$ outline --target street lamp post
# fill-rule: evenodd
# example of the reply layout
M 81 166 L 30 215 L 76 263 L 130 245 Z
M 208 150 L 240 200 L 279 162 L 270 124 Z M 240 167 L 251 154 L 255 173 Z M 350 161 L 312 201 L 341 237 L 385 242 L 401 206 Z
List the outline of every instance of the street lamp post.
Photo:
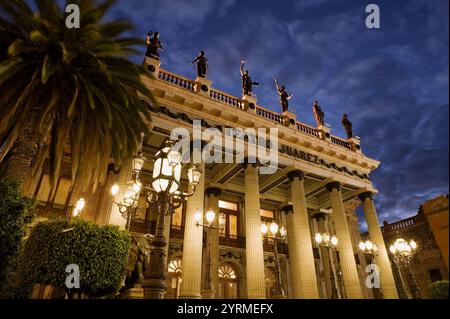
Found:
M 417 282 L 416 278 L 412 270 L 411 266 L 411 262 L 417 250 L 417 244 L 413 239 L 408 242 L 402 238 L 398 238 L 390 247 L 389 249 L 393 256 L 393 260 L 396 265 L 398 269 L 400 278 L 402 283 L 402 289 L 403 287 L 403 282 L 401 270 L 401 265 L 408 271 L 407 276 L 409 280 L 409 287 L 411 294 L 414 299 L 421 299 L 420 291 Z
M 370 258 L 370 264 L 376 265 L 375 264 L 375 257 L 378 256 L 378 252 L 379 250 L 377 245 L 368 239 L 359 243 L 359 248 L 361 252 L 362 252 Z M 378 288 L 380 288 L 378 285 L 377 289 L 373 289 L 373 293 L 376 298 L 382 298 L 382 291 Z
M 202 173 L 200 169 L 194 165 L 187 172 L 189 183 L 192 187 L 191 193 L 186 193 L 179 190 L 181 178 L 182 166 L 181 162 L 182 156 L 179 150 L 174 148 L 174 141 L 168 140 L 163 148 L 155 154 L 153 173 L 153 180 L 151 184 L 142 185 L 139 179 L 139 174 L 146 160 L 141 151 L 132 160 L 133 178 L 131 182 L 127 183 L 123 200 L 119 203 L 116 202 L 123 216 L 127 217 L 127 227 L 129 228 L 131 218 L 136 211 L 141 190 L 146 197 L 147 204 L 156 204 L 157 210 L 156 232 L 151 243 L 153 247 L 150 253 L 149 265 L 146 269 L 143 285 L 144 291 L 144 298 L 149 299 L 164 299 L 166 289 L 165 276 L 165 252 L 164 248 L 167 244 L 164 234 L 164 228 L 166 216 L 172 215 L 186 200 L 194 194 Z M 113 195 L 117 195 L 121 186 L 114 185 L 111 191 Z
M 323 233 L 317 232 L 314 237 L 315 242 L 318 247 L 323 247 L 328 249 L 330 260 L 331 267 L 334 279 L 334 284 L 337 294 L 338 299 L 342 299 L 343 295 L 341 291 L 341 286 L 338 279 L 338 273 L 336 269 L 333 252 L 337 251 L 338 239 L 335 235 L 331 235 L 331 234 L 327 232 Z
M 369 256 L 370 260 L 371 263 L 373 264 L 375 260 L 375 256 L 378 255 L 378 246 L 374 243 L 369 240 L 365 240 L 367 241 L 361 241 L 359 244 L 359 249 L 364 253 Z
M 273 221 L 269 227 L 265 222 L 261 226 L 261 231 L 264 237 L 270 239 L 274 240 L 274 249 L 276 269 L 275 268 L 277 278 L 273 298 L 280 299 L 285 299 L 286 295 L 282 287 L 281 269 L 280 265 L 280 261 L 278 253 L 278 241 L 280 240 L 284 241 L 286 237 L 287 233 L 286 229 L 283 227 L 279 228 L 278 224 Z
M 196 212 L 194 216 L 195 222 L 196 227 L 202 227 L 206 230 L 207 238 L 206 237 L 207 243 L 207 252 L 206 265 L 205 292 L 208 297 L 213 298 L 214 294 L 214 288 L 212 284 L 211 271 L 211 230 L 218 230 L 223 228 L 225 221 L 223 218 L 219 217 L 219 225 L 218 227 L 214 225 L 216 214 L 211 208 L 205 215 L 207 224 L 200 224 L 203 220 L 203 216 L 202 216 L 201 212 Z

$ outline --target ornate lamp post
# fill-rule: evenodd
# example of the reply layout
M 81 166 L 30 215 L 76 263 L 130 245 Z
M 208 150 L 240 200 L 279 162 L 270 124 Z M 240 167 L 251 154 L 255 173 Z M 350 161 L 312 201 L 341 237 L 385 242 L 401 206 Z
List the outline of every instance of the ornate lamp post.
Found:
M 362 252 L 366 254 L 370 257 L 371 263 L 373 263 L 376 255 L 378 255 L 378 246 L 374 243 L 373 243 L 369 240 L 365 240 L 367 241 L 361 241 L 359 244 L 359 248 Z
M 334 284 L 337 294 L 338 299 L 343 298 L 343 294 L 341 291 L 341 286 L 339 283 L 338 278 L 341 274 L 336 269 L 334 261 L 334 254 L 333 256 L 334 251 L 337 251 L 338 239 L 335 235 L 331 235 L 331 234 L 327 232 L 323 233 L 317 232 L 314 237 L 315 242 L 317 247 L 323 247 L 329 250 L 330 262 L 333 275 L 334 279 Z
M 173 148 L 174 142 L 168 139 L 164 148 L 157 152 L 154 159 L 153 176 L 153 180 L 151 184 L 142 185 L 139 179 L 140 172 L 146 160 L 141 151 L 133 158 L 132 165 L 133 174 L 132 180 L 125 185 L 125 193 L 122 202 L 115 202 L 123 216 L 127 218 L 127 226 L 129 229 L 130 221 L 136 212 L 136 210 L 141 192 L 146 196 L 147 203 L 153 204 L 157 204 L 157 215 L 156 231 L 153 239 L 151 243 L 153 247 L 150 254 L 149 265 L 146 269 L 145 278 L 143 283 L 144 293 L 144 298 L 149 299 L 164 299 L 166 289 L 165 278 L 165 253 L 164 248 L 167 244 L 164 234 L 165 217 L 173 214 L 182 204 L 185 201 L 195 193 L 196 188 L 199 183 L 202 172 L 194 164 L 187 172 L 189 184 L 193 186 L 191 194 L 179 191 L 182 168 L 181 160 L 182 156 L 179 150 Z M 113 195 L 117 195 L 120 189 L 120 185 L 114 185 L 111 190 Z
M 402 289 L 403 287 L 403 282 L 401 270 L 402 265 L 408 272 L 407 276 L 409 280 L 409 286 L 413 299 L 421 299 L 420 293 L 416 278 L 412 270 L 411 266 L 411 262 L 417 250 L 417 244 L 414 240 L 410 240 L 409 243 L 403 238 L 398 238 L 390 247 L 389 249 L 393 256 L 393 260 L 396 265 L 398 269 L 400 278 L 402 282 Z
M 274 242 L 274 249 L 276 268 L 276 274 L 277 278 L 273 297 L 277 299 L 283 299 L 287 297 L 282 287 L 281 270 L 279 257 L 278 252 L 278 241 L 280 240 L 284 241 L 286 237 L 287 233 L 286 229 L 283 227 L 280 229 L 278 224 L 273 221 L 269 227 L 265 222 L 261 226 L 261 231 L 264 237 L 268 239 L 272 239 Z
M 225 219 L 219 216 L 219 227 L 215 226 L 214 225 L 216 214 L 212 209 L 206 212 L 205 217 L 208 224 L 200 224 L 203 220 L 203 216 L 202 216 L 201 212 L 196 212 L 194 216 L 195 221 L 196 221 L 195 225 L 198 227 L 202 227 L 206 230 L 207 238 L 206 237 L 207 243 L 207 252 L 206 267 L 205 290 L 208 296 L 211 298 L 214 296 L 214 288 L 212 284 L 211 273 L 211 231 L 215 229 L 222 229 L 225 224 Z
M 130 181 L 123 185 L 114 184 L 111 188 L 111 193 L 114 198 L 114 202 L 118 207 L 122 217 L 126 219 L 126 230 L 130 230 L 131 221 L 135 216 L 138 210 L 137 206 L 138 206 L 142 185 L 139 179 L 139 175 L 146 160 L 146 159 L 143 155 L 141 149 L 137 155 L 133 157 L 132 162 L 132 177 Z M 125 188 L 123 197 L 121 201 L 116 201 L 115 199 L 119 192 L 121 188 Z

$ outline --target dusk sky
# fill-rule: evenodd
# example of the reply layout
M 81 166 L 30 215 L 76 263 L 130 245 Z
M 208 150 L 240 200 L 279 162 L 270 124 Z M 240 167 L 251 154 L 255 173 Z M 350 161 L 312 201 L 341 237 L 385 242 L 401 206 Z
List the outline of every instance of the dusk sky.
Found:
M 347 113 L 354 126 L 355 134 L 361 138 L 363 153 L 381 161 L 381 165 L 371 176 L 375 187 L 381 192 L 375 197 L 380 220 L 396 221 L 416 214 L 420 203 L 442 194 L 448 194 L 449 184 L 449 106 L 448 83 L 449 31 L 448 0 L 374 1 L 299 0 L 295 1 L 173 0 L 119 0 L 108 18 L 126 18 L 135 24 L 134 36 L 144 39 L 148 31 L 159 31 L 165 49 L 161 54 L 162 68 L 195 79 L 195 67 L 190 64 L 200 50 L 205 50 L 209 63 L 208 78 L 213 81 L 213 87 L 237 96 L 241 96 L 239 66 L 241 59 L 246 59 L 251 77 L 262 84 L 254 89 L 260 105 L 273 110 L 281 111 L 272 78 L 276 77 L 294 96 L 290 105 L 300 121 L 313 125 L 312 103 L 317 99 L 326 113 L 325 121 L 331 125 L 333 134 L 344 137 L 345 133 L 340 122 L 343 113 Z M 377 4 L 381 11 L 381 29 L 367 29 L 365 25 L 365 7 L 371 3 Z M 142 46 L 142 55 L 133 59 L 141 64 L 145 50 Z

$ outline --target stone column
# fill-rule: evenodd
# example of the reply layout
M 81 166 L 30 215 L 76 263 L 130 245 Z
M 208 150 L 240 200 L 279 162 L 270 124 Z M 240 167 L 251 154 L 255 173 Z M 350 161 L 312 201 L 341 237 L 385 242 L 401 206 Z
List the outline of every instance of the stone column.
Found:
M 338 241 L 338 245 L 339 257 L 346 294 L 349 299 L 362 299 L 363 297 L 358 274 L 351 237 L 341 193 L 341 185 L 337 182 L 332 182 L 326 185 L 326 187 L 330 194 L 330 199 L 334 222 L 335 222 L 335 230 Z
M 201 212 L 202 216 L 204 215 L 204 177 L 205 167 L 204 162 L 200 162 L 199 166 L 203 173 L 194 195 L 187 200 L 186 207 L 186 211 L 183 246 L 183 260 L 182 281 L 180 294 L 180 298 L 189 299 L 201 299 L 201 284 L 202 262 L 203 234 L 203 228 L 195 226 L 195 220 L 194 216 L 196 212 Z M 189 190 L 191 190 L 191 186 L 189 186 Z
M 263 244 L 261 230 L 260 203 L 259 192 L 259 182 L 258 169 L 256 165 L 248 164 L 245 170 L 245 207 L 246 251 L 247 294 L 248 299 L 265 299 L 265 274 Z
M 328 248 L 321 246 L 320 249 L 320 253 L 322 260 L 323 273 L 325 281 L 326 293 L 326 298 L 331 299 L 333 296 L 333 282 L 332 278 L 335 276 L 332 273 L 330 257 Z M 329 232 L 326 226 L 326 222 L 327 214 L 323 212 L 319 212 L 313 215 L 317 222 L 318 232 L 322 234 Z
M 297 299 L 306 298 L 317 299 L 319 296 L 312 243 L 312 238 L 309 223 L 309 218 L 307 210 L 305 193 L 304 189 L 303 180 L 304 174 L 300 171 L 294 171 L 287 174 L 291 182 L 292 213 L 287 214 L 287 228 L 288 246 L 290 263 L 292 286 L 292 297 Z
M 368 228 L 370 239 L 372 242 L 378 246 L 378 253 L 375 257 L 376 264 L 379 268 L 380 272 L 380 280 L 383 297 L 387 299 L 399 299 L 392 270 L 387 251 L 380 227 L 376 210 L 372 197 L 372 192 L 365 192 L 358 195 L 363 204 L 363 208 Z
M 213 297 L 218 295 L 218 290 L 219 278 L 218 274 L 219 268 L 219 229 L 212 229 L 209 235 L 209 239 L 211 243 L 211 278 L 213 293 Z M 214 223 L 215 228 L 219 226 L 219 197 L 222 191 L 219 187 L 210 187 L 206 190 L 205 194 L 208 198 L 208 203 L 207 210 L 213 210 L 216 214 L 216 219 Z

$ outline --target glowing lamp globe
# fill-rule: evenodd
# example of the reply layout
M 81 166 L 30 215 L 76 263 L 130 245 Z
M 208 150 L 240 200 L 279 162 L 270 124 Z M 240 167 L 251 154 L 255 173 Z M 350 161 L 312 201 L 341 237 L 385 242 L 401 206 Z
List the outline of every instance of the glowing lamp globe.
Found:
M 270 227 L 270 231 L 272 235 L 276 235 L 278 233 L 279 227 L 277 223 L 273 222 L 274 223 L 271 223 Z
M 171 147 L 165 147 L 155 154 L 155 161 L 153 171 L 153 181 L 152 185 L 155 191 L 159 193 L 167 191 L 172 194 L 176 192 L 180 186 L 181 170 L 181 163 L 172 166 L 169 160 L 168 155 L 171 151 Z
M 215 216 L 215 212 L 212 210 L 208 210 L 210 211 L 207 211 L 206 215 L 206 219 L 209 224 L 212 224 L 214 222 Z
M 263 235 L 266 235 L 268 231 L 268 228 L 267 224 L 263 223 L 261 226 L 261 231 Z

